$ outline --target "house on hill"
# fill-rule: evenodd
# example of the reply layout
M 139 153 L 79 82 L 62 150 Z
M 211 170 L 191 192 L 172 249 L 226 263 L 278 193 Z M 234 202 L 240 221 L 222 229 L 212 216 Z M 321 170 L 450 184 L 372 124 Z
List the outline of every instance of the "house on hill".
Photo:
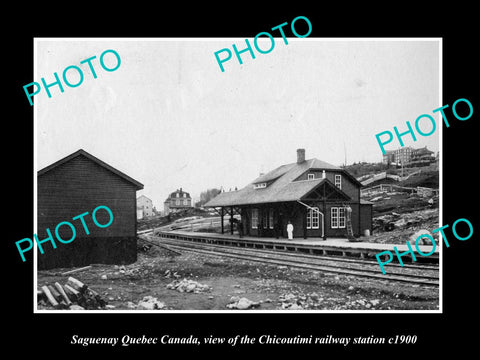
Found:
M 46 229 L 54 230 L 58 224 L 64 221 L 72 222 L 72 218 L 88 211 L 88 216 L 83 217 L 86 226 L 89 230 L 89 235 L 84 231 L 79 219 L 74 221 L 76 229 L 76 239 L 70 243 L 66 244 L 56 241 L 57 249 L 51 248 L 46 249 L 44 254 L 38 253 L 38 269 L 48 269 L 60 267 L 75 267 L 98 263 L 111 264 L 127 264 L 137 261 L 137 246 L 136 191 L 142 189 L 144 185 L 85 151 L 81 149 L 38 171 L 37 176 L 37 235 L 40 240 L 48 237 Z M 93 210 L 100 205 L 106 206 L 113 212 L 113 222 L 106 228 L 99 228 L 93 222 L 91 215 Z M 69 239 L 72 235 L 71 229 L 67 226 L 62 226 L 59 232 L 59 236 L 64 239 Z M 106 223 L 103 219 L 99 223 Z
M 184 191 L 181 187 L 168 196 L 164 203 L 164 215 L 168 215 L 172 212 L 176 212 L 181 210 L 188 209 L 192 207 L 192 199 L 189 193 Z
M 347 237 L 347 230 L 348 210 L 351 209 L 350 216 L 353 234 L 357 236 L 363 235 L 366 230 L 372 231 L 372 203 L 367 202 L 360 199 L 360 193 L 361 183 L 345 170 L 315 158 L 305 160 L 305 149 L 297 149 L 297 162 L 282 165 L 259 177 L 242 189 L 235 191 L 221 193 L 204 205 L 206 207 L 215 208 L 219 211 L 222 218 L 222 234 L 223 232 L 223 215 L 231 215 L 240 214 L 242 221 L 243 231 L 245 235 L 264 237 L 286 237 L 286 227 L 289 220 L 294 225 L 294 237 L 306 238 L 311 237 Z M 233 221 L 229 229 L 233 234 Z

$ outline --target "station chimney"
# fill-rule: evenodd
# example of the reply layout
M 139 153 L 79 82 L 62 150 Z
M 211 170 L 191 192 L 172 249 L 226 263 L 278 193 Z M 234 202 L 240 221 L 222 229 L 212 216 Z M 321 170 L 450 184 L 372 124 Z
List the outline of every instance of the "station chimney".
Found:
M 304 162 L 305 160 L 305 149 L 297 149 L 297 164 L 300 164 Z

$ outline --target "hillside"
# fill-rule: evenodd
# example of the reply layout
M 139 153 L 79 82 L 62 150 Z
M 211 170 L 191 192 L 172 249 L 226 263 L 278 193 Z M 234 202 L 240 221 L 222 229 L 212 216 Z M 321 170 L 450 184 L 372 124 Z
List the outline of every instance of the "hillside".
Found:
M 165 226 L 173 223 L 179 220 L 184 218 L 199 217 L 211 217 L 212 215 L 208 211 L 197 208 L 190 208 L 170 214 L 166 216 L 156 216 L 148 218 L 138 220 L 138 231 L 149 229 Z
M 355 177 L 367 187 L 383 184 L 395 184 L 399 186 L 410 187 L 415 187 L 419 186 L 424 187 L 439 188 L 439 169 L 437 164 L 422 167 L 404 168 L 398 168 L 380 163 L 358 163 L 356 164 L 348 165 L 343 168 Z

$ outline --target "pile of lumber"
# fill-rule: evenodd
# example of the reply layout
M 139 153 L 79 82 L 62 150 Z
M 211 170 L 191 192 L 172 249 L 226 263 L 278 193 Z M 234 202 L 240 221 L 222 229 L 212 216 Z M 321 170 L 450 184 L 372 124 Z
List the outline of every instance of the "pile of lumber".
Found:
M 70 276 L 63 286 L 60 283 L 56 282 L 52 285 L 44 285 L 37 292 L 37 298 L 39 303 L 49 305 L 57 309 L 86 310 L 99 309 L 105 309 L 107 302 L 96 292 L 80 281 Z

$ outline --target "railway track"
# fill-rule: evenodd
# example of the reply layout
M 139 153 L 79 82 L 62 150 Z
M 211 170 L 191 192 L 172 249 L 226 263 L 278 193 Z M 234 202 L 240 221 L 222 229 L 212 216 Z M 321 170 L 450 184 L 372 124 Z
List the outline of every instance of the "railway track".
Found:
M 231 247 L 233 246 L 194 242 L 185 240 L 160 238 L 152 235 L 142 237 L 146 242 L 178 252 L 186 251 L 204 254 L 209 256 L 226 257 L 275 265 L 286 266 L 329 273 L 348 275 L 421 285 L 439 286 L 439 277 L 438 266 L 420 265 L 407 265 L 401 268 L 399 264 L 388 264 L 387 269 L 387 274 L 383 275 L 378 268 L 378 263 L 370 260 L 304 254 L 283 252 L 276 250 L 272 250 Z

